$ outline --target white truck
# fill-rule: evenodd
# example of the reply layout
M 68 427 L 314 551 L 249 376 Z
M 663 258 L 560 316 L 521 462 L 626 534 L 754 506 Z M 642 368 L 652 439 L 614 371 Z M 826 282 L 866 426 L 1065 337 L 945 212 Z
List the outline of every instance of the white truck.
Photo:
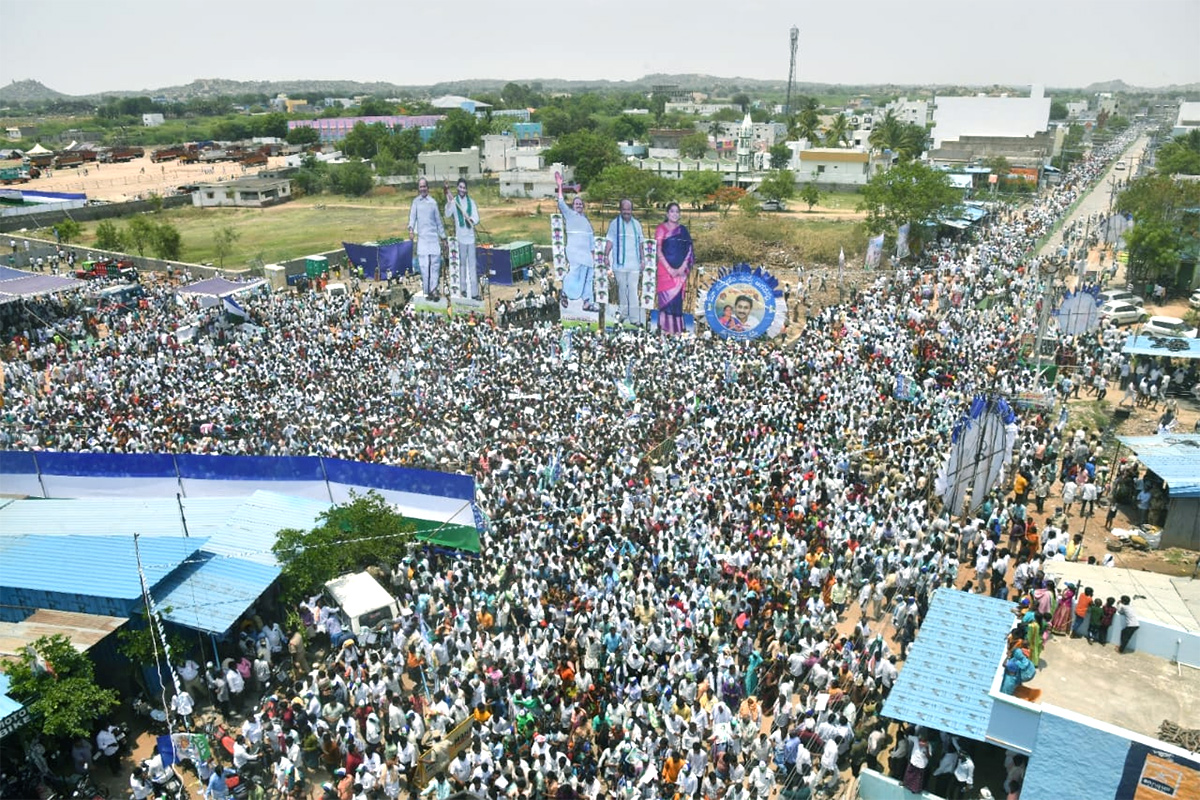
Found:
M 366 571 L 344 575 L 329 581 L 325 585 L 325 591 L 329 599 L 338 607 L 343 627 L 362 639 L 370 629 L 399 616 L 399 608 L 396 599 Z

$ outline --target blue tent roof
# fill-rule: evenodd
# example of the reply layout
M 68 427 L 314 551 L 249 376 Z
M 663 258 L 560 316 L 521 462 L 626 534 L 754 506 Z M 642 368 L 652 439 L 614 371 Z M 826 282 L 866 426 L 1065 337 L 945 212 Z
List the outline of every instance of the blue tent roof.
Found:
M 1005 653 L 1006 637 L 1013 624 L 1012 603 L 968 592 L 942 588 L 934 593 L 924 622 L 883 708 L 883 716 L 924 726 L 979 741 L 985 741 L 993 703 L 989 691 Z
M 1138 459 L 1168 484 L 1170 498 L 1200 497 L 1200 434 L 1168 434 L 1156 436 L 1136 437 L 1118 437 L 1119 441 L 1135 453 Z
M 142 595 L 133 536 L 62 536 L 26 535 L 22 536 L 0 536 L 0 587 L 119 599 L 133 599 Z M 147 537 L 139 542 L 142 566 L 148 585 L 152 587 L 205 545 L 207 538 Z
M 1136 334 L 1128 338 L 1122 350 L 1123 354 L 1139 355 L 1164 356 L 1174 358 L 1195 359 L 1200 357 L 1200 339 L 1154 337 Z M 1167 345 L 1181 347 L 1186 343 L 1187 347 L 1179 350 L 1168 349 Z
M 219 635 L 225 633 L 270 586 L 282 571 L 278 567 L 238 558 L 224 557 L 204 552 L 174 573 L 154 590 L 154 597 L 165 620 L 190 628 Z

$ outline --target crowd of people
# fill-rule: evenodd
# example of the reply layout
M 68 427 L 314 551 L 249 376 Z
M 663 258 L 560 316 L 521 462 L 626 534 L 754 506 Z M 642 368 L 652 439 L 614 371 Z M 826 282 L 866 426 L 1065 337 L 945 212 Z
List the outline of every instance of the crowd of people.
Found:
M 397 797 L 409 790 L 444 798 L 456 787 L 487 797 L 765 798 L 774 790 L 787 800 L 834 792 L 864 766 L 891 772 L 914 792 L 930 787 L 948 796 L 974 796 L 973 742 L 888 721 L 879 714 L 936 589 L 960 587 L 961 564 L 974 571 L 966 589 L 1019 599 L 1051 559 L 1068 554 L 1066 524 L 1037 529 L 1024 509 L 1062 490 L 1064 515 L 1073 511 L 1064 488 L 1098 492 L 1102 431 L 1070 429 L 1050 387 L 1021 358 L 1022 339 L 1036 324 L 1040 274 L 1030 250 L 1102 172 L 1106 154 L 1096 153 L 1073 165 L 1062 183 L 1023 208 L 997 208 L 976 232 L 928 245 L 919 260 L 880 274 L 847 304 L 818 309 L 785 345 L 636 329 L 565 334 L 552 321 L 506 315 L 502 320 L 389 312 L 370 289 L 345 296 L 262 294 L 245 302 L 252 325 L 226 328 L 220 314 L 157 287 L 134 310 L 90 311 L 78 296 L 0 311 L 8 354 L 0 446 L 21 449 L 331 456 L 470 473 L 491 521 L 478 561 L 421 555 L 391 569 L 403 617 L 372 643 L 334 636 L 327 611 L 304 609 L 326 656 L 244 718 L 242 747 L 267 744 L 282 790 L 321 783 L 330 798 Z M 932 490 L 957 420 L 978 395 L 1047 398 L 1019 415 L 1017 444 L 1004 482 L 961 525 Z M 421 789 L 416 785 L 418 761 L 430 738 L 473 719 L 469 745 Z M 1102 373 L 1128 374 L 1117 339 L 1094 332 L 1064 344 Z M 1004 789 L 1018 796 L 1023 757 L 1011 760 Z

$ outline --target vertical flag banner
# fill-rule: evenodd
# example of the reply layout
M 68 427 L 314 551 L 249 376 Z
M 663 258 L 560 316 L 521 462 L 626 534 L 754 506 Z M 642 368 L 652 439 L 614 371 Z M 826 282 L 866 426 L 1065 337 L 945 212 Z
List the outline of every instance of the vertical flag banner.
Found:
M 906 223 L 898 228 L 896 254 L 897 259 L 902 259 L 910 255 L 909 240 L 909 235 L 911 227 L 910 223 Z
M 866 257 L 866 268 L 870 270 L 878 268 L 882 254 L 884 239 L 884 235 L 880 234 L 870 240 Z

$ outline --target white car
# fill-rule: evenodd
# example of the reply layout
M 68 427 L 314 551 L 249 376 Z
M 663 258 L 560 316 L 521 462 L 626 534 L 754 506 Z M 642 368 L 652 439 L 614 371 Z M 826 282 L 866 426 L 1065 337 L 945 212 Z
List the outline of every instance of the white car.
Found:
M 1118 171 L 1122 171 L 1126 169 L 1126 163 L 1123 159 L 1115 163 L 1116 164 L 1114 169 Z
M 1200 288 L 1192 293 L 1189 300 L 1189 305 L 1193 308 L 1200 309 Z
M 1111 290 L 1102 292 L 1098 295 L 1098 299 L 1101 304 L 1105 304 L 1111 301 L 1120 301 L 1124 303 L 1136 306 L 1140 308 L 1144 306 L 1144 298 L 1125 290 Z
M 1099 315 L 1102 320 L 1110 320 L 1119 325 L 1133 324 L 1141 321 L 1146 315 L 1142 308 L 1120 300 L 1111 300 L 1100 306 Z
M 1188 327 L 1186 323 L 1180 318 L 1167 316 L 1151 316 L 1143 325 L 1141 330 L 1143 334 L 1167 337 L 1176 337 L 1197 338 L 1197 329 Z

